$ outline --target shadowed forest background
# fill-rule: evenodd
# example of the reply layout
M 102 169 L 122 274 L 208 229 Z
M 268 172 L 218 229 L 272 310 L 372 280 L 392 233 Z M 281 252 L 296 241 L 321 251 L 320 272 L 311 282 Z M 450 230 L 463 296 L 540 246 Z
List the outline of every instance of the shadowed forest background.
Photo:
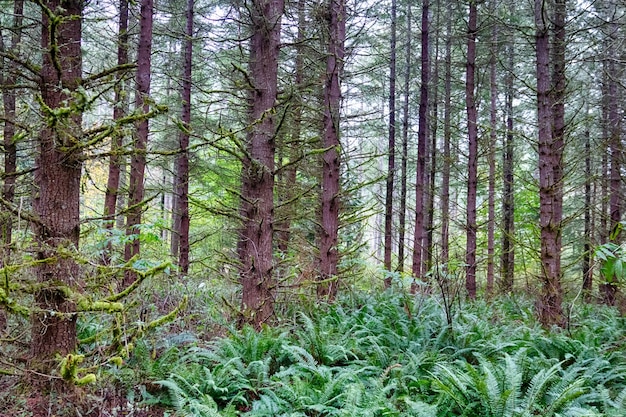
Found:
M 0 2 L 1 177 L 0 228 L 0 416 L 622 416 L 626 415 L 625 297 L 626 251 L 622 243 L 626 10 L 621 1 L 527 0 L 386 0 L 381 2 L 341 0 L 9 0 Z

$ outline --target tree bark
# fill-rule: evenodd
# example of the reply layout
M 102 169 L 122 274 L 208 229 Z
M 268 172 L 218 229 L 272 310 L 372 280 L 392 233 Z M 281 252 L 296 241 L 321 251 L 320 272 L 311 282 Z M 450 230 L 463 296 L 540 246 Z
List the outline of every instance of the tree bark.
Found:
M 345 0 L 329 0 L 329 37 L 325 78 L 323 126 L 324 124 L 323 145 L 326 150 L 323 155 L 321 220 L 320 257 L 319 283 L 317 293 L 319 298 L 326 298 L 331 301 L 335 298 L 338 290 L 337 269 L 339 256 L 337 247 L 339 222 L 340 202 L 340 135 L 339 131 L 341 94 L 340 81 L 345 55 L 346 21 L 346 11 Z
M 592 207 L 592 183 L 593 179 L 591 155 L 592 155 L 590 130 L 588 125 L 586 125 L 584 134 L 585 144 L 584 142 L 585 152 L 585 195 L 584 218 L 584 238 L 582 266 L 583 278 L 582 287 L 583 295 L 583 299 L 588 302 L 591 300 L 591 296 L 593 284 L 592 255 L 592 250 L 593 234 L 591 213 Z M 589 115 L 588 108 L 586 114 Z
M 539 308 L 539 318 L 544 326 L 556 325 L 561 326 L 565 325 L 562 307 L 561 270 L 560 258 L 561 244 L 562 197 L 562 171 L 560 166 L 563 147 L 563 126 L 559 117 L 563 103 L 564 86 L 561 82 L 564 75 L 564 18 L 564 1 L 557 0 L 554 16 L 554 26 L 555 41 L 553 45 L 553 64 L 552 83 L 550 75 L 550 33 L 548 12 L 549 8 L 545 0 L 535 0 L 537 91 L 539 170 L 540 222 L 541 238 L 541 254 L 543 290 Z
M 283 216 L 277 223 L 276 231 L 277 247 L 284 254 L 288 252 L 292 232 L 291 225 L 296 213 L 295 203 L 297 178 L 299 151 L 302 145 L 301 135 L 303 111 L 304 107 L 303 96 L 306 92 L 304 84 L 305 77 L 304 70 L 304 47 L 307 21 L 305 0 L 298 0 L 297 6 L 298 24 L 295 47 L 296 52 L 295 61 L 295 70 L 294 79 L 296 91 L 292 100 L 292 118 L 290 132 L 291 138 L 290 143 L 286 145 L 289 157 L 288 166 L 281 169 L 282 177 L 282 186 L 281 201 Z
M 182 107 L 181 116 L 182 128 L 179 134 L 179 153 L 176 159 L 176 166 L 174 182 L 174 214 L 176 218 L 174 223 L 176 227 L 172 234 L 177 235 L 178 247 L 177 253 L 172 253 L 173 256 L 178 258 L 178 267 L 180 276 L 186 276 L 189 271 L 189 255 L 190 251 L 189 240 L 189 230 L 190 224 L 188 195 L 189 185 L 189 144 L 191 128 L 192 53 L 193 47 L 193 32 L 194 0 L 187 0 L 186 21 L 183 61 L 182 90 L 181 88 Z
M 492 22 L 490 61 L 490 129 L 488 151 L 488 162 L 489 166 L 488 181 L 488 208 L 487 231 L 487 284 L 486 289 L 487 295 L 492 295 L 494 290 L 495 250 L 495 195 L 496 173 L 495 152 L 497 137 L 497 96 L 498 92 L 497 85 L 497 62 L 498 28 L 496 20 Z M 492 14 L 496 12 L 496 5 L 493 1 L 490 6 Z
M 441 264 L 446 266 L 449 258 L 449 232 L 450 210 L 450 180 L 451 154 L 450 150 L 451 132 L 451 84 L 452 56 L 451 52 L 452 38 L 452 15 L 451 10 L 452 6 L 448 1 L 447 5 L 446 20 L 444 79 L 444 121 L 443 144 L 442 178 L 441 189 Z
M 406 32 L 407 36 L 406 43 L 406 58 L 404 80 L 404 94 L 403 111 L 402 134 L 401 174 L 399 220 L 398 265 L 397 272 L 404 272 L 405 252 L 406 214 L 407 184 L 408 144 L 409 116 L 409 107 L 411 71 L 412 65 L 411 46 L 412 42 L 411 25 L 412 15 L 410 2 L 407 2 L 406 18 L 407 24 L 407 28 Z
M 438 114 L 439 92 L 439 44 L 440 2 L 437 2 L 437 6 L 435 12 L 435 30 L 434 34 L 435 42 L 434 50 L 433 54 L 434 58 L 434 65 L 431 65 L 432 69 L 432 82 L 430 86 L 432 93 L 432 116 L 429 121 L 430 141 L 428 167 L 429 167 L 428 180 L 428 184 L 426 194 L 426 213 L 424 249 L 425 258 L 422 276 L 426 276 L 433 266 L 434 244 L 435 198 L 437 163 L 437 156 L 438 152 L 437 147 Z
M 144 182 L 146 162 L 146 154 L 149 132 L 148 117 L 141 117 L 135 124 L 134 148 L 130 168 L 129 203 L 126 220 L 126 236 L 134 236 L 131 242 L 125 245 L 125 261 L 129 260 L 140 253 L 140 242 L 139 235 L 140 231 L 138 227 L 141 223 L 142 214 L 144 210 Z M 150 109 L 151 55 L 152 45 L 153 10 L 153 0 L 141 0 L 140 7 L 140 25 L 139 44 L 137 56 L 137 68 L 135 105 L 143 114 L 147 114 Z M 129 270 L 125 274 L 123 286 L 128 288 L 137 278 L 135 273 Z
M 3 71 L 0 75 L 0 83 L 2 90 L 4 117 L 3 137 L 4 145 L 4 179 L 2 197 L 7 203 L 13 203 L 15 194 L 17 163 L 16 128 L 16 92 L 15 88 L 18 78 L 18 71 L 17 64 L 12 60 L 6 63 L 6 58 L 2 58 L 3 64 Z M 8 52 L 18 56 L 19 45 L 21 41 L 24 4 L 24 0 L 15 0 L 13 11 L 13 32 Z M 1 222 L 0 227 L 0 236 L 4 251 L 0 259 L 0 268 L 4 259 L 8 259 L 12 238 L 12 216 L 6 212 L 0 216 Z M 6 52 L 4 46 L 2 44 L 2 52 Z
M 466 104 L 468 123 L 468 137 L 469 145 L 468 168 L 467 201 L 467 220 L 466 254 L 465 258 L 466 266 L 466 290 L 470 299 L 474 299 L 476 295 L 476 234 L 477 230 L 476 215 L 477 173 L 477 152 L 478 144 L 477 113 L 475 99 L 475 71 L 476 49 L 477 15 L 477 6 L 475 0 L 470 0 L 469 12 L 467 54 L 466 73 Z
M 82 15 L 84 2 L 79 0 L 49 0 L 42 4 L 42 45 L 43 56 L 39 86 L 42 102 L 42 111 L 49 120 L 38 136 L 38 152 L 34 174 L 35 190 L 33 201 L 35 220 L 33 224 L 37 263 L 35 269 L 39 289 L 34 293 L 35 306 L 32 310 L 32 341 L 31 346 L 32 366 L 41 372 L 50 372 L 55 355 L 66 355 L 76 349 L 76 305 L 69 293 L 81 292 L 83 284 L 78 264 L 70 254 L 78 250 L 80 227 L 80 183 L 82 163 L 80 147 L 82 112 L 74 94 L 81 84 L 82 71 L 81 38 Z M 54 110 L 70 107 L 75 104 L 78 108 L 66 114 Z
M 609 190 L 609 165 L 610 143 L 610 128 L 609 124 L 610 116 L 610 102 L 609 85 L 614 75 L 609 73 L 610 39 L 606 37 L 603 44 L 602 72 L 601 85 L 601 117 L 600 121 L 601 135 L 601 158 L 599 170 L 600 196 L 599 222 L 598 239 L 600 243 L 607 243 L 609 236 L 608 214 Z
M 392 267 L 392 239 L 393 217 L 393 197 L 394 191 L 395 161 L 396 109 L 396 27 L 397 15 L 396 0 L 392 0 L 391 7 L 391 30 L 390 53 L 389 100 L 388 162 L 387 175 L 386 183 L 384 241 L 384 268 L 390 272 Z M 387 276 L 384 281 L 386 289 L 391 286 L 391 276 Z
M 16 92 L 15 88 L 18 78 L 18 69 L 16 63 L 12 60 L 6 63 L 6 59 L 2 57 L 2 72 L 0 76 L 0 84 L 2 91 L 4 118 L 3 136 L 4 152 L 4 179 L 2 191 L 2 199 L 9 204 L 13 204 L 15 196 L 15 189 L 17 177 L 17 165 L 16 110 Z M 6 209 L 0 216 L 0 269 L 10 262 L 12 250 L 13 215 Z M 24 4 L 24 0 L 15 0 L 13 10 L 13 32 L 8 52 L 19 57 L 19 46 L 21 42 Z M 4 332 L 7 323 L 4 311 L 0 311 L 0 333 Z M 1 51 L 6 53 L 1 33 L 0 33 Z
M 609 194 L 609 240 L 617 244 L 621 243 L 621 207 L 622 189 L 621 166 L 623 155 L 621 133 L 621 109 L 617 81 L 619 72 L 616 61 L 615 51 L 610 48 L 607 67 L 608 71 L 608 121 L 609 149 L 610 153 L 609 160 L 610 167 L 608 188 Z M 605 277 L 601 287 L 603 302 L 608 305 L 615 305 L 615 299 L 618 288 L 617 284 L 619 276 Z M 614 46 L 617 41 L 614 37 L 617 30 L 615 23 L 611 23 L 611 42 Z
M 418 120 L 418 147 L 416 181 L 415 189 L 416 191 L 416 198 L 415 215 L 416 215 L 414 236 L 412 273 L 415 279 L 423 279 L 422 272 L 425 269 L 423 265 L 425 260 L 423 246 L 425 235 L 425 226 L 424 197 L 427 179 L 426 174 L 426 146 L 428 130 L 428 92 L 430 72 L 429 49 L 429 26 L 428 22 L 429 14 L 429 4 L 430 0 L 423 0 L 422 5 L 421 28 L 421 75 L 420 102 Z M 414 280 L 411 290 L 414 292 L 418 289 Z
M 258 329 L 272 317 L 274 310 L 275 283 L 273 277 L 274 177 L 275 139 L 274 119 L 272 115 L 277 98 L 277 77 L 281 22 L 284 6 L 283 0 L 255 0 L 250 9 L 250 21 L 253 31 L 250 39 L 249 76 L 252 84 L 249 95 L 249 122 L 251 126 L 246 139 L 246 152 L 242 169 L 242 188 L 241 215 L 244 220 L 238 247 L 238 251 L 241 264 L 240 277 L 242 285 L 242 322 L 246 322 Z
M 503 181 L 502 212 L 502 238 L 501 261 L 500 269 L 501 275 L 501 290 L 505 293 L 509 293 L 513 290 L 514 282 L 514 236 L 515 232 L 514 215 L 515 206 L 514 193 L 514 134 L 513 129 L 514 123 L 513 104 L 513 99 L 515 95 L 514 85 L 515 48 L 513 39 L 509 38 L 507 48 L 508 71 L 505 82 L 506 133 L 504 138 L 502 160 Z M 515 0 L 510 3 L 511 11 L 511 15 L 515 15 Z
M 106 222 L 105 227 L 110 230 L 114 227 L 115 215 L 117 211 L 117 206 L 118 194 L 120 183 L 121 170 L 120 166 L 123 162 L 123 158 L 120 153 L 123 147 L 123 130 L 120 128 L 113 133 L 111 140 L 111 154 L 109 162 L 109 167 L 107 185 L 104 204 L 104 217 Z M 128 56 L 128 29 L 129 9 L 128 0 L 120 0 L 119 9 L 117 62 L 118 67 L 129 63 Z M 117 72 L 114 93 L 114 102 L 113 119 L 114 123 L 127 115 L 127 95 L 124 90 L 125 84 L 125 77 L 123 73 Z M 102 259 L 104 264 L 108 264 L 110 260 L 111 245 L 108 245 Z

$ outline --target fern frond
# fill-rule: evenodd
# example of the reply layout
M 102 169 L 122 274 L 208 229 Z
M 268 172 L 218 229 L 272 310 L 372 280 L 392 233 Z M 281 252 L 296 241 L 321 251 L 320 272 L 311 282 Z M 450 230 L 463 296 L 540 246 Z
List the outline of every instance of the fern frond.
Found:
M 203 395 L 198 398 L 188 399 L 187 402 L 182 409 L 182 415 L 192 417 L 222 417 L 222 414 L 218 411 L 216 402 L 208 395 Z
M 258 400 L 254 401 L 250 411 L 246 415 L 250 417 L 271 417 L 284 415 L 284 413 L 289 411 L 289 407 L 287 403 L 279 398 L 275 393 L 270 390 L 260 395 Z
M 565 408 L 569 407 L 572 403 L 586 392 L 585 379 L 579 378 L 565 386 L 561 386 L 557 389 L 551 389 L 549 406 L 546 410 L 546 415 L 549 416 L 560 411 Z
M 626 388 L 624 388 L 616 397 L 614 401 L 616 407 L 623 409 L 626 409 Z
M 186 395 L 185 391 L 174 381 L 170 380 L 164 380 L 160 381 L 157 381 L 154 383 L 160 385 L 165 388 L 166 388 L 169 396 L 170 401 L 169 405 L 170 405 L 176 409 L 180 409 L 183 405 L 185 403 Z
M 561 364 L 557 363 L 548 369 L 543 369 L 533 376 L 533 377 L 529 383 L 526 393 L 523 399 L 524 404 L 523 407 L 523 415 L 531 415 L 535 408 L 539 406 L 543 401 L 543 396 L 553 382 L 555 377 L 561 368 Z
M 293 360 L 295 365 L 302 366 L 306 368 L 313 367 L 317 367 L 317 362 L 315 358 L 305 349 L 299 346 L 295 345 L 290 345 L 286 346 L 283 346 L 284 352 Z
M 523 369 L 525 361 L 525 350 L 521 349 L 513 357 L 507 354 L 504 355 L 504 362 L 505 364 L 503 378 L 505 388 L 504 392 L 507 393 L 503 399 L 502 408 L 502 416 L 513 416 L 515 410 L 519 402 L 522 395 L 523 373 Z
M 430 375 L 433 377 L 434 388 L 438 391 L 442 392 L 448 395 L 459 407 L 464 408 L 471 402 L 471 399 L 468 391 L 468 387 L 471 381 L 463 371 L 457 371 L 439 362 L 436 366 L 435 373 Z

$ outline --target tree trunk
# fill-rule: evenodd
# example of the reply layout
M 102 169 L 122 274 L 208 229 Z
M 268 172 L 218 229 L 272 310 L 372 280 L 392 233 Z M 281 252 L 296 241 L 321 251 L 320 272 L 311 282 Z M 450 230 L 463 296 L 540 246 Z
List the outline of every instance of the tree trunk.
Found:
M 341 95 L 340 80 L 345 54 L 346 22 L 346 11 L 345 0 L 329 0 L 329 36 L 324 95 L 324 122 L 323 146 L 326 150 L 323 155 L 322 192 L 322 216 L 321 223 L 322 227 L 320 243 L 320 269 L 319 274 L 318 297 L 333 300 L 337 293 L 338 237 L 340 202 L 340 135 L 339 130 Z
M 599 179 L 600 185 L 600 205 L 598 239 L 601 244 L 607 243 L 609 238 L 608 203 L 610 198 L 609 193 L 609 166 L 610 140 L 609 126 L 610 112 L 610 102 L 609 85 L 615 75 L 609 73 L 609 57 L 610 53 L 609 48 L 610 43 L 608 38 L 605 38 L 603 46 L 602 73 L 601 86 L 601 118 L 600 125 L 602 134 L 601 143 L 601 155 Z M 599 287 L 600 294 L 603 299 L 608 295 L 604 286 L 607 279 L 601 272 Z
M 194 0 L 187 0 L 185 39 L 183 61 L 183 70 L 181 95 L 182 101 L 181 121 L 183 129 L 179 133 L 179 154 L 176 159 L 176 163 L 174 183 L 174 214 L 176 218 L 175 222 L 176 227 L 172 235 L 177 235 L 178 247 L 178 253 L 171 254 L 178 257 L 179 272 L 181 276 L 187 276 L 189 269 L 189 229 L 190 225 L 188 193 L 189 187 L 189 142 L 191 126 L 192 53 L 193 47 L 193 24 Z
M 423 0 L 422 5 L 421 30 L 421 74 L 420 103 L 418 119 L 418 147 L 416 181 L 415 189 L 416 189 L 415 223 L 412 272 L 414 279 L 421 279 L 425 278 L 421 274 L 424 269 L 423 263 L 425 259 L 423 255 L 424 250 L 423 246 L 425 235 L 424 195 L 426 186 L 426 147 L 428 128 L 428 92 L 430 72 L 429 51 L 429 27 L 428 23 L 429 13 L 429 4 L 430 0 Z M 417 289 L 415 281 L 411 289 L 414 293 Z
M 123 158 L 120 154 L 123 147 L 123 131 L 120 126 L 113 134 L 111 138 L 111 152 L 104 206 L 104 217 L 106 221 L 105 227 L 111 230 L 114 226 L 115 214 L 117 211 L 117 202 L 120 183 L 121 170 L 120 166 L 123 162 Z M 121 66 L 128 63 L 128 29 L 129 9 L 128 0 L 120 0 L 119 7 L 118 40 L 117 61 L 117 65 Z M 114 123 L 127 115 L 127 102 L 124 90 L 125 82 L 125 77 L 123 73 L 118 72 L 116 82 L 114 89 L 114 102 L 113 119 Z M 107 265 L 110 261 L 111 244 L 109 244 L 103 255 L 103 263 Z
M 467 200 L 467 223 L 466 254 L 465 258 L 466 262 L 466 287 L 467 293 L 470 299 L 476 298 L 476 234 L 477 230 L 476 215 L 477 173 L 477 152 L 478 144 L 477 113 L 475 99 L 475 70 L 476 48 L 477 16 L 477 8 L 475 0 L 470 0 L 468 32 L 466 76 L 466 105 L 468 121 L 468 136 L 469 146 L 468 169 Z
M 514 118 L 513 109 L 513 100 L 515 95 L 514 86 L 514 78 L 515 48 L 513 39 L 509 37 L 507 48 L 508 70 L 505 82 L 505 91 L 506 131 L 503 146 L 502 166 L 503 176 L 502 215 L 502 238 L 501 261 L 500 272 L 501 270 L 501 290 L 505 293 L 509 293 L 513 290 L 514 282 L 514 236 L 515 232 L 514 215 L 515 202 L 514 199 L 514 141 L 513 122 Z M 510 3 L 511 11 L 511 15 L 515 15 L 515 0 Z
M 135 125 L 134 149 L 130 167 L 129 202 L 126 220 L 126 236 L 134 235 L 134 239 L 125 245 L 125 261 L 129 260 L 140 253 L 140 242 L 139 235 L 140 231 L 137 226 L 141 224 L 142 213 L 144 209 L 144 182 L 146 162 L 146 154 L 149 132 L 148 117 L 141 117 Z M 137 65 L 135 106 L 145 115 L 150 111 L 149 97 L 150 92 L 151 70 L 152 31 L 153 23 L 153 0 L 141 0 L 140 7 L 140 25 L 139 44 L 137 56 Z M 137 279 L 136 274 L 129 270 L 125 274 L 123 286 L 128 287 Z
M 450 150 L 451 132 L 451 84 L 452 56 L 451 52 L 452 38 L 452 15 L 451 11 L 452 5 L 447 1 L 446 24 L 446 28 L 444 76 L 444 121 L 443 144 L 441 196 L 441 264 L 447 267 L 449 255 L 449 232 L 450 210 L 450 180 L 451 154 Z
M 404 86 L 403 118 L 402 127 L 402 142 L 400 200 L 399 217 L 398 269 L 397 267 L 398 272 L 404 272 L 405 252 L 406 213 L 407 185 L 408 144 L 410 86 L 412 62 L 411 51 L 412 36 L 411 31 L 411 25 L 412 15 L 410 2 L 407 2 L 406 18 L 407 24 L 407 28 L 406 32 L 407 36 L 406 43 L 406 56 Z
M 492 295 L 494 290 L 495 249 L 495 191 L 496 175 L 495 152 L 497 137 L 497 70 L 496 66 L 497 62 L 498 29 L 497 22 L 493 20 L 490 58 L 490 130 L 488 152 L 488 162 L 489 166 L 488 183 L 488 209 L 487 232 L 487 295 Z M 496 4 L 492 1 L 491 8 L 491 13 L 496 13 Z
M 610 153 L 609 159 L 610 167 L 608 188 L 609 190 L 609 217 L 610 227 L 609 240 L 618 244 L 621 242 L 621 190 L 622 186 L 621 169 L 621 165 L 623 154 L 621 140 L 621 110 L 617 82 L 619 69 L 616 62 L 617 58 L 614 50 L 606 51 L 611 55 L 608 59 L 608 119 L 609 147 Z M 619 278 L 616 275 L 611 277 L 604 277 L 605 281 L 601 286 L 602 295 L 604 303 L 608 305 L 614 305 L 617 291 L 617 283 Z M 612 33 L 616 32 L 615 24 L 612 22 Z M 617 41 L 612 39 L 613 46 Z
M 599 181 L 600 183 L 600 200 L 599 229 L 598 238 L 600 243 L 606 243 L 609 237 L 608 214 L 609 188 L 609 155 L 610 151 L 609 114 L 610 110 L 609 87 L 613 75 L 609 73 L 609 61 L 608 57 L 609 51 L 609 42 L 605 39 L 605 45 L 603 45 L 604 55 L 602 62 L 601 103 L 601 130 L 602 134 L 601 153 L 601 161 Z
M 296 162 L 299 157 L 299 151 L 302 145 L 301 135 L 303 111 L 304 107 L 303 96 L 306 92 L 304 85 L 304 52 L 303 48 L 306 34 L 306 5 L 305 0 L 298 0 L 297 6 L 298 22 L 298 28 L 296 42 L 295 71 L 294 78 L 296 93 L 293 98 L 293 108 L 290 132 L 292 141 L 287 145 L 289 157 L 288 166 L 281 169 L 283 186 L 281 203 L 287 203 L 282 207 L 283 215 L 281 220 L 277 222 L 276 235 L 278 249 L 284 254 L 288 252 L 289 244 L 291 237 L 291 225 L 296 213 L 294 198 L 296 196 L 297 166 Z
M 560 7 L 556 7 L 554 17 L 555 33 L 554 54 L 553 58 L 554 68 L 552 83 L 550 77 L 550 29 L 547 24 L 550 20 L 546 11 L 545 0 L 535 0 L 537 91 L 539 170 L 540 223 L 541 237 L 541 254 L 543 290 L 542 298 L 539 304 L 539 318 L 544 326 L 555 325 L 564 326 L 564 318 L 562 308 L 561 271 L 560 258 L 561 246 L 562 188 L 559 165 L 561 161 L 563 138 L 556 135 L 562 134 L 559 117 L 560 107 L 563 102 L 563 91 L 559 91 L 561 73 L 561 51 L 564 46 L 561 40 L 565 30 L 559 26 Z
M 240 276 L 243 289 L 242 298 L 242 320 L 253 325 L 257 330 L 272 317 L 274 310 L 275 283 L 273 277 L 273 249 L 274 205 L 273 196 L 274 188 L 275 128 L 272 114 L 277 98 L 277 77 L 281 22 L 284 6 L 283 0 L 255 0 L 251 9 L 250 21 L 253 31 L 250 40 L 249 75 L 252 86 L 249 95 L 249 122 L 252 127 L 246 139 L 246 152 L 242 172 L 242 190 L 241 215 L 244 220 L 238 247 L 241 265 Z
M 592 184 L 593 178 L 591 157 L 592 155 L 590 130 L 588 125 L 586 125 L 584 134 L 585 142 L 585 195 L 584 218 L 584 238 L 582 268 L 583 276 L 582 288 L 584 301 L 590 302 L 593 284 L 592 255 L 592 248 L 593 236 L 591 216 L 592 204 Z M 588 108 L 586 114 L 589 115 Z
M 17 177 L 17 154 L 15 117 L 16 119 L 16 91 L 14 87 L 17 83 L 18 68 L 16 63 L 12 60 L 6 63 L 6 59 L 2 57 L 2 72 L 0 76 L 0 83 L 2 90 L 4 117 L 3 139 L 4 145 L 4 180 L 2 192 L 2 199 L 9 204 L 13 204 L 15 196 L 15 188 Z M 12 250 L 13 215 L 6 209 L 0 215 L 0 269 L 10 262 Z M 19 46 L 21 42 L 24 4 L 24 0 L 15 0 L 13 10 L 13 32 L 8 52 L 19 57 Z M 0 334 L 6 329 L 6 318 L 4 311 L 0 311 Z M 6 52 L 3 43 L 0 50 Z M 2 42 L 0 33 L 0 42 Z
M 391 272 L 392 250 L 393 203 L 395 166 L 396 105 L 396 27 L 397 15 L 396 0 L 392 0 L 391 5 L 391 33 L 390 50 L 389 103 L 389 120 L 388 143 L 388 164 L 386 184 L 385 212 L 384 261 L 384 267 L 387 271 Z M 384 282 L 387 289 L 391 284 L 391 276 L 387 276 Z
M 81 291 L 83 284 L 78 264 L 68 253 L 74 253 L 78 250 L 80 227 L 80 183 L 82 163 L 80 144 L 82 115 L 79 109 L 68 114 L 54 111 L 72 105 L 76 97 L 72 94 L 80 87 L 82 74 L 81 29 L 83 6 L 84 2 L 79 0 L 69 1 L 51 0 L 42 3 L 42 44 L 43 56 L 39 88 L 43 104 L 41 111 L 49 120 L 38 136 L 38 152 L 34 177 L 36 191 L 33 200 L 34 219 L 33 224 L 37 263 L 35 269 L 39 289 L 34 293 L 35 306 L 32 311 L 32 341 L 31 346 L 32 366 L 41 372 L 50 372 L 55 355 L 66 355 L 76 349 L 76 306 L 70 294 Z
M 439 39 L 440 9 L 439 2 L 437 2 L 434 38 L 435 38 L 434 57 L 434 63 L 432 75 L 432 82 L 430 86 L 432 90 L 432 116 L 429 121 L 430 131 L 430 146 L 429 153 L 430 155 L 428 163 L 429 168 L 426 204 L 426 215 L 424 250 L 425 260 L 422 276 L 426 276 L 431 269 L 433 264 L 434 232 L 435 208 L 435 192 L 437 165 L 437 134 L 438 122 L 439 62 Z
M 3 64 L 3 71 L 0 75 L 0 82 L 2 89 L 4 120 L 3 136 L 4 140 L 4 179 L 2 197 L 7 203 L 14 203 L 15 191 L 17 164 L 16 127 L 15 123 L 16 113 L 16 91 L 13 87 L 17 84 L 18 70 L 17 64 L 12 60 L 6 63 L 6 58 L 2 58 Z M 19 45 L 21 41 L 24 4 L 24 0 L 16 0 L 14 4 L 13 17 L 13 32 L 8 52 L 17 56 L 19 51 Z M 8 259 L 12 238 L 12 216 L 6 212 L 0 216 L 1 222 L 0 227 L 0 236 L 4 251 L 0 259 L 0 268 L 4 259 Z M 2 52 L 7 52 L 2 44 Z
M 434 234 L 435 208 L 435 191 L 437 163 L 437 123 L 437 91 L 435 87 L 433 91 L 433 119 L 431 125 L 431 137 L 429 153 L 430 157 L 428 163 L 429 168 L 428 181 L 428 185 L 426 195 L 426 214 L 424 248 L 424 253 L 425 259 L 423 263 L 424 267 L 422 272 L 422 276 L 426 276 L 433 266 L 434 244 L 433 238 Z M 437 80 L 437 70 L 433 74 L 433 78 Z

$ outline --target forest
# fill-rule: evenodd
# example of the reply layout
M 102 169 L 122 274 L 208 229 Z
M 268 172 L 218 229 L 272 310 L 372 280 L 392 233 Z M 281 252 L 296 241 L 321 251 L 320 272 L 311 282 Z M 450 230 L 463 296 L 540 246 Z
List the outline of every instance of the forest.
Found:
M 626 416 L 626 246 L 622 231 L 626 73 L 626 4 L 617 0 L 4 0 L 0 2 L 0 162 L 0 417 L 85 416 L 93 417 L 274 416 L 559 417 Z

